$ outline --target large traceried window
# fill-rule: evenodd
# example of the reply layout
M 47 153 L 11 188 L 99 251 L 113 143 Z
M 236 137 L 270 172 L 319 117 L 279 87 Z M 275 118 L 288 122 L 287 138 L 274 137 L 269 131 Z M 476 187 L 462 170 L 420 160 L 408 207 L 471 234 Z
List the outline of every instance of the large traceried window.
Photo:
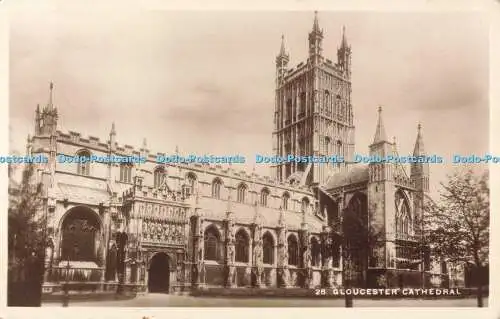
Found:
M 100 222 L 98 216 L 89 208 L 77 206 L 77 207 L 71 209 L 64 217 L 62 225 L 62 242 L 61 246 L 62 250 L 62 260 L 83 261 L 95 261 L 97 257 L 97 251 L 100 229 Z
M 401 191 L 397 191 L 395 196 L 396 216 L 396 233 L 400 234 L 409 235 L 411 234 L 411 218 L 409 205 L 408 201 L 405 196 Z
M 219 233 L 215 226 L 210 226 L 205 230 L 204 237 L 204 260 L 209 260 L 216 261 L 219 259 L 219 255 L 220 245 L 219 246 L 220 238 Z
M 131 183 L 132 181 L 132 165 L 128 163 L 122 163 L 120 166 L 120 181 L 126 183 Z
M 78 158 L 84 158 L 88 159 L 86 161 L 82 161 L 79 163 L 77 163 L 77 174 L 86 176 L 90 175 L 90 157 L 91 155 L 89 151 L 85 150 L 82 150 L 77 153 Z
M 155 188 L 159 188 L 164 182 L 166 176 L 165 171 L 166 170 L 162 167 L 157 167 L 154 172 L 154 186 Z
M 298 260 L 299 262 L 298 253 L 298 242 L 297 238 L 293 235 L 290 235 L 287 240 L 288 246 L 288 264 L 294 266 L 298 266 Z
M 235 259 L 236 262 L 240 262 L 247 263 L 249 260 L 249 238 L 246 232 L 242 229 L 241 229 L 236 233 L 235 238 L 235 252 L 236 250 Z
M 212 183 L 212 197 L 216 199 L 220 199 L 221 194 L 221 190 L 222 182 L 219 178 L 215 178 Z
M 261 192 L 260 204 L 262 207 L 266 207 L 268 204 L 269 190 L 267 188 L 263 188 Z
M 263 263 L 266 264 L 274 264 L 274 240 L 272 236 L 269 232 L 266 232 L 263 237 Z
M 241 203 L 245 203 L 246 199 L 247 187 L 245 184 L 240 184 L 237 189 L 237 202 Z

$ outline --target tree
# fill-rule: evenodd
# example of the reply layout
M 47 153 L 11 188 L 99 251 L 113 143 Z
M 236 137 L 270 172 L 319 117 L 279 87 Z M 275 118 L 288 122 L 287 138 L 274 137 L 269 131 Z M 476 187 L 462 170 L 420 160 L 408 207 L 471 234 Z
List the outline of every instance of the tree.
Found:
M 489 248 L 489 175 L 487 171 L 478 174 L 471 170 L 463 172 L 457 171 L 449 177 L 446 183 L 441 183 L 442 188 L 439 201 L 435 202 L 431 200 L 427 201 L 424 211 L 425 216 L 424 221 L 425 235 L 432 248 L 433 253 L 452 262 L 462 262 L 472 266 L 476 273 L 482 272 L 488 264 Z M 482 286 L 486 283 L 476 279 L 478 308 L 483 306 Z
M 16 167 L 9 165 L 9 185 L 8 192 L 9 196 L 8 219 L 8 255 L 9 265 L 8 270 L 9 292 L 8 306 L 39 306 L 43 271 L 43 263 L 45 248 L 45 214 L 40 214 L 40 210 L 43 206 L 43 192 L 42 183 L 35 183 L 35 166 L 27 163 L 22 172 L 21 182 L 16 182 L 15 177 Z

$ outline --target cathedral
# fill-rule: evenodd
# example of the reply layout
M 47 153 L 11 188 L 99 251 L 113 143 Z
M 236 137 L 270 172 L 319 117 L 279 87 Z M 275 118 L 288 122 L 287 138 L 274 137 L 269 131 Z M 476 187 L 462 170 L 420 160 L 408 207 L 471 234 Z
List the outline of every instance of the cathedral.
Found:
M 59 113 L 52 100 L 53 84 L 46 107 L 36 109 L 34 135 L 28 137 L 28 155 L 44 155 L 49 161 L 37 165 L 37 179 L 44 184 L 46 200 L 42 211 L 47 217 L 47 244 L 43 290 L 45 294 L 58 293 L 65 284 L 72 290 L 112 291 L 118 289 L 130 291 L 174 293 L 218 287 L 241 288 L 394 287 L 446 286 L 447 277 L 433 267 L 427 247 L 422 244 L 420 233 L 423 202 L 429 187 L 429 166 L 423 163 L 411 164 L 409 175 L 403 165 L 391 163 L 355 164 L 347 160 L 343 163 L 282 163 L 273 167 L 273 177 L 267 177 L 235 169 L 235 165 L 222 166 L 209 164 L 157 163 L 157 154 L 148 148 L 145 140 L 140 148 L 119 143 L 119 128 L 112 124 L 105 140 L 93 136 L 83 137 L 78 132 L 57 130 Z M 309 50 L 307 60 L 293 67 L 289 65 L 289 56 L 283 39 L 276 60 L 276 97 L 274 113 L 273 150 L 278 157 L 291 154 L 321 156 L 337 154 L 349 159 L 354 155 L 354 115 L 351 100 L 351 48 L 343 29 L 335 63 L 324 56 L 322 48 L 324 34 L 316 14 L 308 40 Z M 397 153 L 396 143 L 387 139 L 380 107 L 373 141 L 365 153 L 383 156 Z M 146 159 L 143 163 L 59 163 L 56 158 L 61 155 L 86 157 L 97 156 L 140 156 Z M 425 155 L 420 124 L 416 133 L 414 155 Z

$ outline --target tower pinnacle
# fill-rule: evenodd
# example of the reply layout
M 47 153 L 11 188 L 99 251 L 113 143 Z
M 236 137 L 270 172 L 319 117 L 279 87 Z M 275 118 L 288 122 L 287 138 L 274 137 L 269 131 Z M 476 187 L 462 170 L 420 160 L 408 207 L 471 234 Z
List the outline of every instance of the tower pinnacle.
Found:
M 382 117 L 382 108 L 383 107 L 379 106 L 378 111 L 378 121 L 374 138 L 373 144 L 376 144 L 382 142 L 386 142 L 387 140 L 386 131 L 385 133 L 385 128 Z
M 286 56 L 287 54 L 286 55 L 285 43 L 284 34 L 282 34 L 281 37 L 281 44 L 280 53 L 278 53 L 282 56 Z
M 320 32 L 318 18 L 318 11 L 314 11 L 314 17 L 313 28 L 313 32 Z
M 313 28 L 309 35 L 309 61 L 315 64 L 319 64 L 322 60 L 322 49 L 323 31 L 319 28 L 318 15 L 317 11 L 314 11 L 314 17 Z
M 53 91 L 54 85 L 52 81 L 51 81 L 49 85 L 49 102 L 48 100 L 47 108 L 48 110 L 52 110 L 54 108 L 53 105 Z
M 424 146 L 422 132 L 422 125 L 419 123 L 418 122 L 417 129 L 417 136 L 416 140 L 413 154 L 414 156 L 418 156 L 425 155 L 425 151 Z
M 344 48 L 348 47 L 346 33 L 346 28 L 344 24 L 342 27 L 342 43 L 341 43 Z

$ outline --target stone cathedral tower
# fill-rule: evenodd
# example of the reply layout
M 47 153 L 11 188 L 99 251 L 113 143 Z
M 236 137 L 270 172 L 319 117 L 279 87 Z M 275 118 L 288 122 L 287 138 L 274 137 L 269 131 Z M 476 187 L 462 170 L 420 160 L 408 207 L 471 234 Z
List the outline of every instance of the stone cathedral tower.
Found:
M 273 149 L 276 156 L 285 157 L 289 155 L 304 156 L 327 156 L 334 155 L 343 156 L 346 162 L 352 159 L 354 151 L 354 139 L 353 108 L 351 102 L 351 50 L 346 37 L 345 28 L 343 28 L 341 44 L 337 51 L 337 62 L 334 63 L 323 55 L 323 45 L 324 33 L 320 28 L 317 13 L 315 13 L 313 27 L 308 39 L 309 49 L 309 56 L 306 62 L 299 63 L 296 67 L 291 68 L 288 64 L 290 60 L 283 37 L 280 51 L 276 59 L 276 97 L 274 118 Z M 281 181 L 289 181 L 307 185 L 325 182 L 330 174 L 346 169 L 346 164 L 298 163 L 282 163 L 272 167 L 277 179 Z

